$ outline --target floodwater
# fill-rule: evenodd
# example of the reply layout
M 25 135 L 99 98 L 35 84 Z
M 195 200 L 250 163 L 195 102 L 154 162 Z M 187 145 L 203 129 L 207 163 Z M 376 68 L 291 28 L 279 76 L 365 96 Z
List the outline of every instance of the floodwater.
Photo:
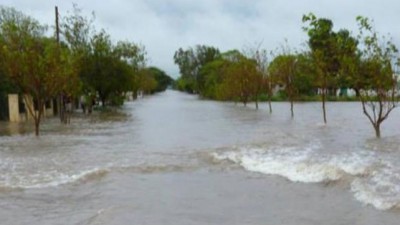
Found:
M 32 128 L 29 124 L 0 123 L 0 224 L 11 225 L 16 224 L 47 225 L 150 224 L 192 225 L 203 224 L 236 225 L 281 224 L 285 225 L 338 224 L 366 225 L 387 224 L 398 224 L 400 216 L 400 110 L 396 109 L 382 127 L 383 139 L 375 139 L 372 127 L 362 112 L 360 103 L 328 103 L 328 125 L 323 125 L 320 103 L 300 103 L 295 105 L 295 119 L 290 118 L 289 103 L 273 103 L 273 115 L 269 114 L 265 102 L 258 111 L 251 104 L 247 107 L 234 104 L 200 100 L 196 97 L 173 91 L 168 92 L 127 103 L 122 109 L 85 116 L 77 114 L 70 125 L 63 125 L 55 118 L 46 120 L 42 127 L 42 137 L 36 138 L 31 134 Z

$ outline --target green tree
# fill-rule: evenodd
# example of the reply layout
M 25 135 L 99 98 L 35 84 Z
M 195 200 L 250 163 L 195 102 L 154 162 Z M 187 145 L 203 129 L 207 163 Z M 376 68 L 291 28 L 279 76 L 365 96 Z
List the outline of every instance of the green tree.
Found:
M 351 83 L 347 74 L 342 72 L 346 71 L 342 68 L 347 67 L 350 59 L 355 59 L 357 52 L 357 48 L 358 42 L 355 38 L 351 36 L 349 31 L 344 29 L 340 30 L 337 32 L 333 31 L 333 24 L 331 20 L 323 18 L 318 18 L 311 13 L 303 16 L 303 22 L 308 23 L 308 26 L 304 28 L 309 37 L 308 44 L 311 50 L 311 56 L 313 60 L 317 77 L 317 84 L 321 91 L 324 123 L 327 123 L 326 114 L 326 108 L 325 104 L 327 95 L 329 90 L 335 95 L 337 87 L 349 87 Z
M 181 90 L 185 91 L 189 93 L 193 93 L 197 91 L 196 82 L 196 74 L 194 74 L 195 60 L 193 49 L 191 48 L 184 50 L 181 48 L 175 52 L 174 57 L 174 61 L 179 67 L 181 77 L 180 78 L 178 83 L 178 89 Z
M 27 110 L 34 120 L 35 128 L 35 134 L 39 136 L 39 128 L 43 113 L 44 103 L 57 95 L 61 90 L 73 89 L 73 86 L 79 86 L 74 82 L 76 74 L 72 66 L 72 61 L 70 53 L 67 48 L 61 48 L 54 39 L 45 37 L 46 27 L 41 25 L 35 20 L 11 8 L 0 8 L 0 32 L 2 48 L 1 60 L 3 63 L 5 73 L 13 83 L 24 95 L 25 102 L 31 102 L 28 96 L 32 96 L 34 104 L 27 104 Z
M 144 68 L 142 69 L 141 69 L 138 75 L 139 79 L 139 90 L 143 92 L 143 94 L 150 94 L 155 92 L 157 88 L 158 84 L 158 83 L 154 76 L 153 71 L 149 68 Z
M 91 48 L 90 41 L 95 31 L 93 26 L 94 18 L 94 12 L 91 18 L 87 18 L 81 15 L 82 13 L 81 9 L 75 4 L 73 6 L 73 11 L 66 16 L 62 18 L 62 21 L 60 25 L 61 29 L 61 33 L 63 38 L 63 42 L 65 42 L 75 56 L 79 58 L 78 62 L 85 63 L 84 58 L 89 52 Z
M 128 91 L 132 91 L 135 97 L 139 91 L 140 81 L 139 76 L 140 70 L 144 68 L 147 60 L 144 46 L 126 41 L 119 41 L 115 46 L 112 42 L 110 36 L 103 30 L 97 33 L 93 27 L 94 15 L 89 19 L 81 15 L 81 11 L 75 4 L 71 14 L 63 18 L 62 28 L 62 32 L 64 39 L 71 50 L 77 62 L 76 66 L 83 84 L 83 93 L 92 95 L 98 93 L 103 105 L 106 105 L 109 99 L 111 104 L 122 104 L 123 94 Z
M 311 50 L 311 55 L 313 59 L 316 69 L 316 73 L 319 79 L 318 78 L 319 87 L 321 91 L 322 100 L 323 118 L 325 124 L 327 123 L 326 112 L 326 97 L 328 93 L 328 90 L 332 83 L 330 83 L 337 74 L 339 69 L 339 65 L 337 56 L 336 51 L 336 35 L 333 30 L 333 24 L 331 20 L 323 18 L 318 18 L 311 13 L 303 16 L 303 22 L 309 25 L 303 29 L 308 33 L 309 39 L 308 44 Z
M 229 62 L 221 58 L 208 63 L 201 68 L 200 75 L 204 81 L 204 87 L 200 93 L 203 97 L 211 99 L 224 100 L 228 100 L 230 96 L 226 93 L 224 93 L 225 89 L 221 87 L 226 75 L 226 71 L 225 73 L 226 68 Z
M 104 107 L 111 96 L 115 97 L 120 96 L 124 93 L 129 90 L 131 82 L 133 81 L 132 76 L 133 72 L 127 62 L 123 61 L 119 52 L 116 52 L 108 34 L 102 31 L 97 34 L 95 34 L 91 40 L 91 47 L 92 51 L 86 64 L 83 76 L 84 81 L 89 87 L 97 92 Z
M 284 87 L 287 96 L 290 103 L 291 113 L 292 119 L 294 116 L 293 103 L 297 95 L 298 91 L 295 85 L 295 80 L 297 79 L 296 74 L 297 74 L 296 70 L 297 58 L 295 55 L 287 54 L 277 55 L 270 64 L 268 68 L 271 77 L 274 77 L 277 83 Z
M 395 45 L 389 40 L 384 42 L 384 38 L 380 39 L 377 32 L 375 31 L 368 18 L 359 16 L 357 19 L 360 33 L 358 37 L 363 46 L 361 50 L 361 60 L 358 71 L 359 75 L 359 79 L 364 81 L 362 83 L 356 80 L 355 85 L 363 85 L 360 88 L 360 98 L 364 113 L 371 123 L 374 129 L 377 138 L 381 138 L 381 125 L 388 117 L 394 108 L 398 106 L 397 97 L 397 80 L 393 71 L 393 66 L 391 62 L 398 61 L 398 51 Z
M 260 44 L 256 47 L 250 47 L 246 49 L 244 54 L 249 58 L 255 61 L 257 66 L 257 71 L 258 71 L 257 75 L 260 76 L 259 81 L 256 86 L 256 95 L 255 97 L 256 107 L 258 110 L 258 101 L 259 97 L 261 94 L 266 92 L 268 97 L 269 112 L 272 113 L 272 106 L 271 102 L 273 94 L 273 78 L 272 80 L 268 71 L 268 53 L 266 49 L 261 49 L 261 44 Z
M 148 67 L 149 70 L 152 75 L 157 82 L 157 86 L 154 91 L 156 92 L 160 92 L 165 91 L 168 87 L 172 86 L 174 81 L 171 77 L 166 74 L 166 72 L 156 67 Z
M 256 61 L 243 56 L 240 52 L 234 51 L 225 55 L 226 59 L 228 59 L 229 63 L 226 68 L 225 73 L 226 73 L 224 81 L 226 90 L 227 89 L 226 93 L 232 96 L 236 99 L 238 99 L 246 106 L 249 101 L 257 98 L 259 87 L 259 83 L 262 82 L 262 76 L 257 69 L 257 65 Z
M 356 82 L 358 75 L 354 73 L 354 68 L 351 68 L 359 64 L 360 54 L 358 50 L 358 40 L 352 36 L 348 30 L 342 29 L 336 33 L 337 53 L 340 67 L 339 68 L 339 73 L 338 77 L 337 82 L 338 87 L 343 88 L 350 88 L 354 89 L 359 94 L 358 84 L 357 86 Z
M 209 62 L 211 62 L 221 56 L 218 49 L 213 47 L 202 45 L 198 45 L 194 48 L 188 48 L 186 51 L 181 48 L 176 51 L 174 55 L 174 62 L 179 66 L 181 77 L 184 81 L 186 90 L 191 93 L 197 93 L 201 92 L 204 87 L 204 78 L 200 76 L 200 72 L 201 68 Z
M 119 59 L 125 62 L 130 65 L 134 72 L 138 72 L 139 70 L 144 68 L 146 67 L 147 59 L 147 53 L 144 46 L 142 45 L 127 41 L 119 41 L 115 47 L 114 46 L 113 51 Z
M 91 48 L 90 41 L 95 31 L 93 24 L 94 20 L 94 12 L 91 18 L 84 17 L 80 8 L 74 3 L 72 12 L 69 12 L 66 16 L 62 17 L 60 25 L 61 45 L 69 48 L 74 59 L 74 67 L 78 74 L 81 83 L 79 90 L 74 92 L 72 96 L 76 97 L 83 94 L 89 96 L 87 102 L 93 102 L 91 99 L 95 94 L 93 89 L 86 80 L 87 72 L 90 71 L 87 65 L 91 65 L 91 58 L 90 60 Z M 64 106 L 64 100 L 63 96 L 67 94 L 64 92 L 59 94 L 59 115 L 62 122 L 66 122 L 66 116 Z M 92 104 L 88 103 L 89 111 L 91 111 Z
M 315 80 L 317 80 L 314 63 L 309 53 L 305 52 L 306 53 L 301 53 L 296 55 L 296 79 L 294 79 L 294 85 L 300 96 L 311 96 L 315 95 L 317 91 L 316 90 L 318 87 L 316 83 L 315 84 Z
M 130 81 L 126 83 L 126 91 L 132 91 L 134 99 L 139 91 L 143 91 L 142 85 L 144 80 L 142 78 L 143 72 L 146 68 L 147 58 L 147 53 L 144 46 L 136 43 L 125 41 L 119 41 L 115 47 L 113 47 L 113 51 L 116 56 L 120 61 L 124 62 L 124 64 L 129 66 L 129 69 L 125 75 Z M 148 90 L 151 93 L 155 90 L 151 89 L 151 90 L 146 89 L 146 93 Z

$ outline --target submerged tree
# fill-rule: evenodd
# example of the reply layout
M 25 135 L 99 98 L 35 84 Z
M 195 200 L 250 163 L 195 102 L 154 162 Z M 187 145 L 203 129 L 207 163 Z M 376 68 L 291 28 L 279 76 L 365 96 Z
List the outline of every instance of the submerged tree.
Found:
M 327 123 L 326 114 L 326 99 L 329 92 L 336 95 L 336 89 L 343 86 L 351 86 L 347 79 L 348 75 L 340 73 L 344 71 L 342 67 L 346 67 L 346 60 L 353 59 L 357 56 L 357 49 L 358 41 L 350 35 L 349 30 L 342 29 L 337 32 L 333 31 L 333 24 L 331 20 L 323 18 L 318 18 L 311 13 L 310 14 L 303 16 L 303 22 L 308 22 L 308 27 L 304 28 L 309 37 L 308 44 L 311 50 L 311 57 L 313 60 L 315 73 L 317 76 L 317 82 L 321 92 L 324 123 Z
M 155 89 L 153 90 L 156 92 L 160 92 L 164 91 L 169 87 L 173 85 L 174 81 L 170 76 L 166 74 L 166 72 L 156 67 L 149 67 L 148 69 L 149 71 L 157 82 L 157 85 Z
M 135 98 L 140 88 L 141 77 L 139 77 L 141 70 L 145 68 L 147 58 L 145 49 L 142 45 L 127 41 L 120 41 L 115 44 L 111 41 L 111 37 L 103 30 L 97 32 L 93 26 L 94 14 L 89 18 L 83 17 L 81 11 L 75 4 L 72 13 L 63 18 L 61 26 L 62 37 L 66 44 L 71 50 L 74 56 L 77 60 L 75 66 L 78 71 L 82 84 L 82 90 L 83 94 L 92 96 L 98 94 L 104 106 L 108 103 L 122 105 L 125 92 L 132 91 Z
M 27 110 L 34 120 L 35 128 L 35 134 L 39 136 L 39 128 L 43 114 L 45 103 L 55 96 L 62 90 L 70 89 L 78 85 L 75 72 L 72 66 L 73 60 L 68 49 L 60 47 L 55 39 L 45 37 L 46 27 L 39 24 L 39 22 L 11 8 L 0 8 L 0 41 L 2 50 L 1 59 L 3 63 L 5 73 L 13 83 L 21 92 L 25 101 Z
M 337 53 L 339 61 L 340 68 L 339 69 L 339 73 L 336 84 L 338 88 L 351 88 L 355 90 L 358 97 L 359 95 L 359 91 L 362 80 L 358 79 L 359 75 L 356 69 L 359 65 L 361 54 L 358 50 L 358 46 L 359 42 L 356 38 L 352 36 L 348 30 L 342 29 L 337 34 Z
M 91 18 L 87 18 L 82 16 L 82 12 L 80 8 L 74 3 L 72 12 L 62 18 L 62 23 L 61 21 L 60 28 L 62 45 L 66 45 L 70 50 L 75 60 L 74 63 L 74 68 L 76 69 L 80 79 L 82 83 L 82 91 L 86 94 L 93 91 L 85 77 L 89 70 L 88 66 L 91 65 L 90 55 L 92 52 L 91 40 L 95 32 L 93 25 L 94 19 L 94 12 Z M 68 93 L 59 93 L 62 94 L 70 94 Z
M 259 81 L 256 86 L 256 90 L 255 98 L 256 106 L 257 110 L 258 108 L 259 95 L 266 92 L 268 99 L 269 112 L 272 113 L 272 106 L 271 102 L 273 94 L 273 85 L 272 78 L 269 73 L 267 68 L 268 66 L 268 53 L 266 49 L 262 49 L 261 47 L 261 43 L 254 47 L 250 47 L 244 50 L 245 54 L 245 55 L 256 62 L 257 74 L 260 76 Z
M 128 64 L 120 59 L 120 55 L 116 53 L 110 37 L 105 31 L 101 31 L 93 36 L 91 40 L 91 46 L 92 50 L 89 56 L 88 64 L 86 65 L 85 74 L 83 74 L 85 82 L 89 87 L 97 92 L 104 107 L 109 99 L 112 97 L 118 98 L 118 96 L 122 96 L 123 93 L 129 90 L 130 84 L 133 80 L 131 79 L 132 73 Z
M 394 108 L 398 105 L 397 96 L 397 80 L 393 70 L 393 64 L 398 58 L 398 51 L 395 45 L 390 40 L 385 42 L 385 38 L 379 39 L 378 34 L 374 29 L 368 18 L 359 16 L 357 18 L 360 34 L 358 36 L 364 47 L 361 51 L 362 55 L 358 69 L 359 74 L 359 78 L 363 82 L 357 81 L 358 85 L 363 84 L 360 88 L 360 99 L 362 104 L 363 112 L 367 117 L 373 126 L 377 138 L 381 138 L 381 129 L 380 129 L 382 122 L 386 120 Z
M 316 89 L 318 88 L 318 84 L 314 81 L 318 80 L 315 70 L 315 66 L 312 58 L 308 52 L 304 52 L 296 55 L 295 71 L 296 71 L 295 75 L 294 84 L 295 88 L 298 93 L 299 97 L 308 96 L 313 96 L 317 93 Z
M 176 51 L 174 55 L 174 61 L 179 67 L 180 72 L 181 76 L 180 82 L 184 85 L 183 90 L 191 93 L 201 93 L 204 89 L 204 85 L 205 79 L 201 76 L 200 72 L 203 66 L 210 62 L 214 61 L 220 57 L 220 53 L 218 49 L 211 46 L 202 45 L 198 45 L 193 48 L 189 48 L 185 50 L 181 48 Z
M 204 83 L 204 87 L 201 93 L 200 92 L 201 96 L 206 98 L 220 100 L 232 100 L 232 96 L 229 93 L 229 88 L 222 83 L 228 75 L 226 73 L 226 68 L 231 63 L 222 57 L 204 65 L 200 71 L 200 76 Z
M 308 27 L 304 27 L 304 29 L 307 33 L 309 37 L 308 44 L 311 50 L 311 55 L 314 61 L 316 72 L 318 78 L 319 87 L 321 91 L 322 100 L 323 118 L 325 124 L 327 123 L 326 110 L 326 99 L 328 91 L 332 77 L 336 76 L 338 72 L 338 59 L 336 53 L 336 35 L 333 30 L 333 24 L 331 20 L 323 18 L 318 18 L 311 13 L 303 16 L 303 22 L 308 23 Z
M 287 54 L 277 55 L 268 68 L 272 78 L 273 76 L 278 83 L 283 86 L 290 104 L 292 118 L 294 117 L 294 113 L 293 104 L 296 96 L 298 92 L 295 85 L 296 76 L 296 65 L 297 59 L 295 55 Z
M 224 71 L 226 73 L 224 81 L 223 81 L 226 92 L 234 98 L 234 100 L 238 100 L 246 106 L 249 101 L 256 99 L 260 89 L 259 85 L 262 81 L 262 77 L 257 68 L 257 64 L 255 60 L 246 57 L 238 51 L 230 51 L 223 56 L 228 63 Z

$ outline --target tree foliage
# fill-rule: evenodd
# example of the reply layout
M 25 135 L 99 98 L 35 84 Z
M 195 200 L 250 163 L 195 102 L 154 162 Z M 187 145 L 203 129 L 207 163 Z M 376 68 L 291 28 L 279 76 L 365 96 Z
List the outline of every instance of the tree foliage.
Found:
M 75 87 L 79 86 L 75 71 L 72 66 L 73 62 L 69 49 L 65 48 L 59 46 L 55 39 L 45 37 L 46 27 L 39 24 L 36 20 L 17 11 L 11 8 L 1 8 L 0 15 L 1 57 L 5 73 L 13 84 L 24 94 L 25 102 L 29 102 L 28 96 L 32 96 L 34 104 L 27 104 L 27 110 L 34 120 L 35 126 L 35 133 L 39 136 L 39 127 L 42 117 L 45 103 L 62 91 L 73 91 Z
M 82 81 L 82 93 L 88 95 L 98 94 L 103 106 L 109 104 L 120 104 L 124 102 L 116 99 L 122 99 L 125 93 L 129 91 L 137 92 L 142 89 L 141 85 L 146 84 L 142 82 L 141 74 L 141 70 L 145 68 L 147 60 L 145 47 L 142 45 L 127 41 L 120 41 L 115 44 L 111 41 L 111 37 L 104 30 L 96 31 L 92 24 L 94 19 L 94 15 L 89 19 L 81 15 L 81 11 L 75 4 L 72 14 L 64 17 L 62 27 L 63 36 L 68 46 L 77 60 L 76 68 Z
M 381 134 L 380 127 L 383 121 L 385 121 L 394 108 L 398 106 L 397 97 L 397 80 L 394 73 L 392 63 L 398 61 L 398 51 L 395 45 L 389 40 L 385 41 L 385 38 L 379 38 L 378 34 L 374 29 L 368 18 L 359 16 L 357 19 L 360 33 L 358 37 L 363 44 L 364 48 L 359 50 L 362 55 L 358 69 L 358 73 L 357 85 L 362 85 L 358 87 L 360 90 L 360 98 L 362 105 L 364 114 L 368 118 L 375 130 L 376 137 L 380 138 Z
M 307 26 L 302 28 L 307 32 L 309 37 L 308 44 L 311 50 L 310 54 L 312 58 L 315 69 L 315 73 L 317 78 L 317 84 L 321 92 L 322 99 L 323 119 L 325 123 L 327 123 L 326 108 L 325 104 L 327 95 L 329 94 L 329 89 L 331 93 L 336 93 L 337 85 L 338 81 L 341 80 L 343 85 L 349 86 L 348 83 L 343 83 L 344 79 L 340 75 L 341 68 L 343 67 L 342 63 L 355 57 L 358 43 L 356 39 L 350 36 L 350 32 L 346 30 L 340 30 L 337 32 L 333 31 L 333 23 L 330 19 L 322 18 L 318 18 L 313 14 L 312 13 L 303 16 L 303 23 L 307 23 Z
M 202 67 L 220 57 L 220 53 L 218 49 L 210 46 L 202 45 L 198 45 L 193 48 L 189 48 L 185 50 L 181 48 L 176 51 L 174 55 L 174 62 L 178 65 L 180 70 L 181 76 L 180 86 L 186 91 L 192 93 L 197 93 L 201 92 L 204 88 L 204 79 L 200 73 Z
M 80 9 L 74 4 L 73 12 L 62 18 L 60 26 L 61 40 L 47 36 L 47 26 L 42 25 L 34 19 L 12 8 L 0 7 L 0 92 L 14 91 L 24 96 L 28 112 L 34 120 L 37 136 L 39 132 L 39 127 L 43 114 L 43 110 L 45 103 L 60 96 L 77 97 L 81 95 L 99 96 L 104 105 L 109 104 L 121 104 L 126 93 L 130 91 L 136 92 L 141 90 L 151 93 L 158 87 L 156 77 L 164 84 L 157 90 L 164 90 L 170 81 L 159 71 L 152 70 L 152 75 L 143 75 L 146 68 L 147 56 L 144 46 L 132 42 L 124 41 L 113 43 L 110 36 L 103 30 L 97 32 L 93 25 L 94 15 L 89 19 L 83 16 Z
M 154 67 L 148 67 L 149 70 L 152 75 L 157 82 L 157 85 L 155 89 L 154 88 L 154 92 L 161 92 L 166 90 L 167 88 L 172 86 L 174 82 L 174 81 L 171 77 L 167 75 L 165 71 L 161 70 L 160 68 Z
M 293 118 L 294 116 L 293 107 L 293 103 L 295 99 L 298 94 L 298 90 L 296 86 L 297 74 L 296 67 L 297 61 L 297 57 L 294 55 L 287 54 L 283 54 L 274 58 L 269 67 L 269 71 L 270 75 L 274 78 L 275 82 L 283 87 L 289 100 L 291 104 L 291 114 Z

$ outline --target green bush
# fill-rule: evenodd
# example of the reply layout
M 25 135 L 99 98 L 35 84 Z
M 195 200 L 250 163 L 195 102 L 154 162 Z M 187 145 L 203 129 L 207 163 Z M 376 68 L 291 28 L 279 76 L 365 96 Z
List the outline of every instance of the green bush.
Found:
M 121 95 L 116 95 L 112 94 L 114 95 L 110 95 L 109 102 L 110 100 L 110 105 L 113 106 L 122 106 L 124 102 L 125 97 Z

